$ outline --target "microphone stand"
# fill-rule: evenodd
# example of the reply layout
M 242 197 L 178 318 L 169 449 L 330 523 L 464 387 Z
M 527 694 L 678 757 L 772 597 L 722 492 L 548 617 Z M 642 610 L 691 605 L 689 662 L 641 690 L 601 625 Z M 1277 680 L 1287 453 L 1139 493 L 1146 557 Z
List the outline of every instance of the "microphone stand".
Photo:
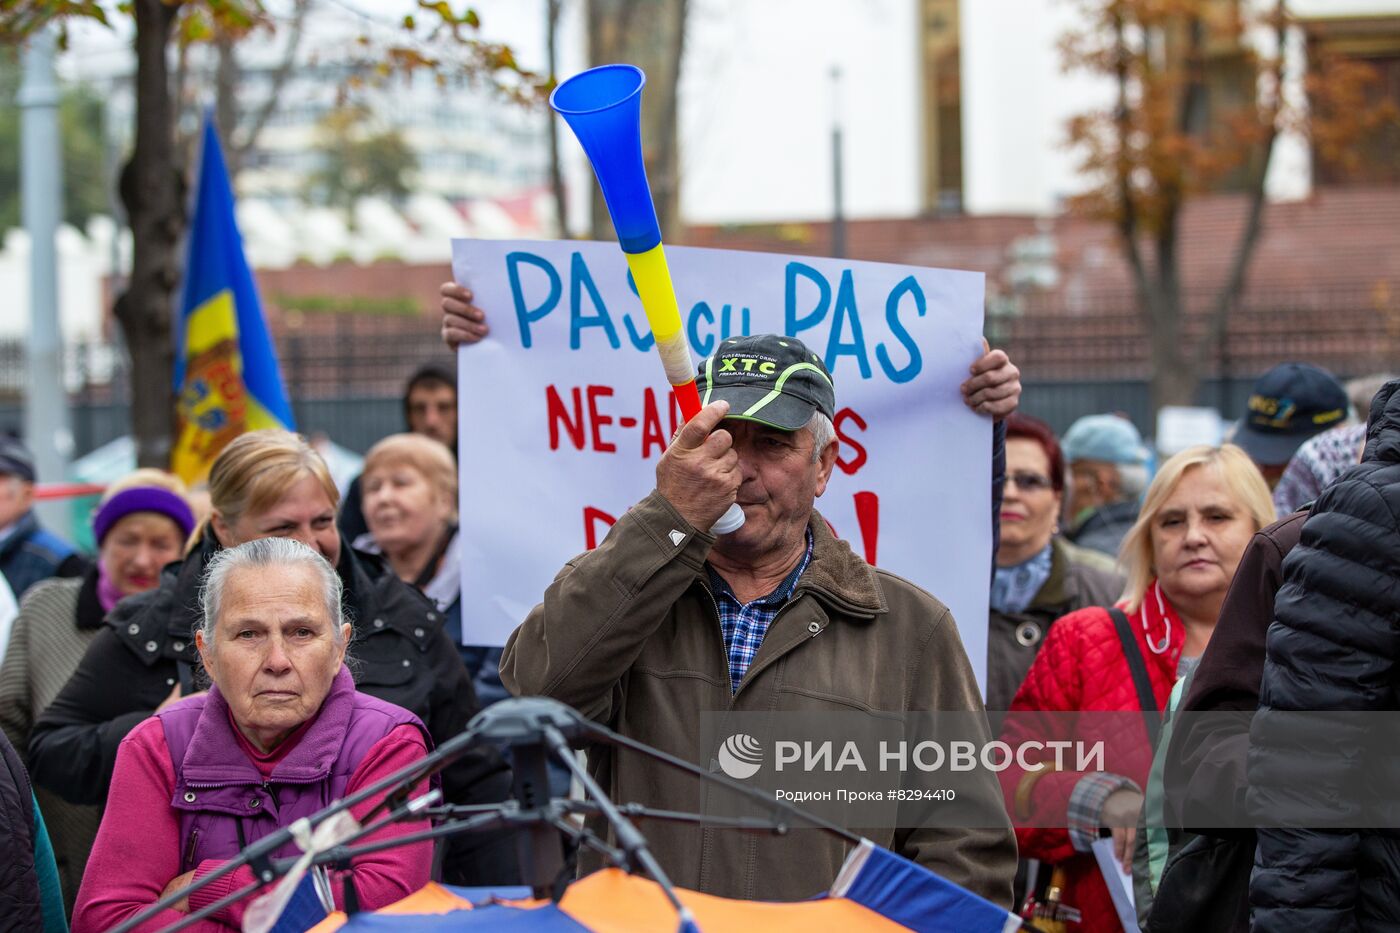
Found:
M 573 757 L 570 749 L 592 743 L 627 749 L 710 783 L 719 784 L 765 806 L 774 814 L 771 823 L 741 821 L 741 826 L 725 818 L 641 809 L 633 811 L 643 817 L 750 830 L 769 830 L 784 835 L 790 826 L 779 817 L 779 813 L 798 823 L 832 834 L 856 846 L 864 840 L 838 825 L 720 775 L 618 733 L 584 717 L 569 706 L 547 697 L 522 697 L 498 702 L 481 713 L 471 722 L 480 739 L 510 745 L 517 760 L 526 752 L 540 752 L 545 744 L 583 785 L 592 804 L 617 831 L 617 822 L 628 822 L 620 806 L 613 803 Z M 535 784 L 543 787 L 548 777 L 543 773 L 544 755 L 528 754 L 529 762 L 540 769 Z M 617 835 L 625 852 L 636 827 Z M 534 888 L 543 885 L 543 875 L 528 875 Z
M 542 728 L 544 738 L 551 750 L 556 754 L 582 786 L 606 819 L 627 858 L 626 868 L 630 871 L 630 865 L 640 865 L 660 887 L 676 913 L 682 931 L 696 929 L 693 914 L 680 900 L 673 884 L 651 852 L 643 835 L 616 807 L 584 767 L 579 764 L 562 732 L 553 724 L 546 722 Z
M 263 888 L 286 873 L 300 856 L 295 856 L 284 859 L 267 859 L 269 868 L 266 875 L 260 872 L 253 882 L 198 910 L 188 914 L 179 921 L 164 929 L 163 933 L 176 933 L 236 903 Z M 350 839 L 361 838 L 390 824 L 407 818 L 422 819 L 421 813 L 432 801 L 439 792 L 435 790 L 428 794 L 410 801 L 395 810 L 387 817 L 356 832 Z M 167 896 L 111 931 L 126 930 L 164 909 Z M 327 808 L 325 817 L 312 817 L 314 826 L 340 811 Z M 177 893 L 186 898 L 191 891 L 201 888 L 203 884 L 193 884 Z M 249 850 L 259 843 L 255 843 L 230 862 L 244 861 Z M 393 840 L 396 845 L 408 844 L 408 836 Z M 225 874 L 221 865 L 218 876 Z M 216 872 L 211 872 L 209 877 L 215 876 Z
M 422 759 L 304 819 L 313 828 L 338 813 L 382 792 L 386 796 L 365 815 L 361 829 L 339 844 L 313 856 L 310 865 L 348 866 L 355 857 L 461 833 L 519 826 L 517 853 L 523 875 L 536 897 L 558 901 L 567 882 L 560 833 L 601 853 L 609 862 L 631 872 L 640 868 L 656 882 L 677 914 L 682 930 L 695 930 L 694 918 L 632 820 L 647 819 L 785 836 L 794 823 L 821 830 L 857 846 L 863 837 L 785 802 L 592 722 L 565 704 L 542 696 L 503 700 L 477 714 L 465 731 Z M 771 810 L 771 818 L 727 817 L 657 809 L 634 803 L 615 804 L 573 755 L 573 748 L 597 744 L 630 750 L 702 780 L 727 788 Z M 448 766 L 473 746 L 486 743 L 511 746 L 514 760 L 514 801 L 479 805 L 436 805 L 440 792 L 436 790 L 409 800 L 412 787 Z M 301 856 L 272 857 L 272 853 L 293 839 L 290 827 L 271 833 L 192 885 L 166 896 L 110 932 L 125 933 L 213 881 L 246 865 L 252 868 L 256 880 L 167 928 L 164 933 L 175 933 L 235 903 L 285 875 Z M 549 797 L 547 762 L 552 753 L 583 786 L 587 799 L 580 801 Z M 446 817 L 449 821 L 422 831 L 357 846 L 351 844 L 397 821 Z M 615 847 L 571 819 L 575 815 L 602 816 L 618 843 Z M 369 821 L 388 810 L 382 820 Z
M 407 814 L 407 796 L 414 786 L 449 766 L 474 746 L 479 740 L 470 725 L 466 729 L 423 758 L 304 819 L 309 827 L 313 828 L 335 815 L 379 794 L 389 793 L 364 816 L 366 820 L 386 810 L 399 814 Z M 272 853 L 293 840 L 292 827 L 286 827 L 275 831 L 246 847 L 240 854 L 181 890 L 165 895 L 147 908 L 112 929 L 109 933 L 128 933 L 160 912 L 217 880 L 245 866 L 250 867 L 259 884 L 255 887 L 247 887 L 188 917 L 183 921 L 168 928 L 169 933 L 180 930 L 217 909 L 222 909 L 258 887 L 272 883 L 278 876 L 272 865 Z

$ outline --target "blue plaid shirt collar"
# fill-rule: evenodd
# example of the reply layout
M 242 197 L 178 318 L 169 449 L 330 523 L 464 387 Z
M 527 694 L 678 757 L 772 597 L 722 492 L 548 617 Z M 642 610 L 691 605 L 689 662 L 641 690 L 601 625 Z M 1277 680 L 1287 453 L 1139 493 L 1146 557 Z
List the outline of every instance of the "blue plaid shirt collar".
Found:
M 813 549 L 813 538 L 809 528 L 806 533 L 806 546 L 804 554 L 796 567 L 771 593 L 745 604 L 740 602 L 724 579 L 707 562 L 706 567 L 714 596 L 728 661 L 732 692 L 736 692 L 740 683 L 757 654 L 769 626 L 796 589 L 798 582 L 810 563 Z

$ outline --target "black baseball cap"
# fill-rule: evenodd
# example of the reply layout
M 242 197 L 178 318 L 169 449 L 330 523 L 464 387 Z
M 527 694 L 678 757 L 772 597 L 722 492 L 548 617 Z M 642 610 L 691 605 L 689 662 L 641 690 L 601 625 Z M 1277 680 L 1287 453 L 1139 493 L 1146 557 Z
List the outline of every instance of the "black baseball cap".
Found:
M 1283 363 L 1263 374 L 1254 385 L 1246 414 L 1239 422 L 1232 442 L 1244 449 L 1256 464 L 1275 465 L 1287 463 L 1302 443 L 1317 434 L 1344 421 L 1350 404 L 1345 390 L 1335 377 L 1321 368 L 1305 363 Z
M 34 458 L 27 448 L 17 439 L 11 436 L 2 436 L 0 440 L 0 475 L 16 476 L 27 482 L 34 482 L 36 477 Z
M 753 421 L 786 431 L 795 431 L 805 426 L 817 410 L 833 419 L 835 399 L 832 378 L 821 358 L 798 339 L 770 334 L 730 338 L 723 341 L 714 354 L 700 362 L 696 384 L 705 405 L 723 399 L 731 404 L 728 417 Z

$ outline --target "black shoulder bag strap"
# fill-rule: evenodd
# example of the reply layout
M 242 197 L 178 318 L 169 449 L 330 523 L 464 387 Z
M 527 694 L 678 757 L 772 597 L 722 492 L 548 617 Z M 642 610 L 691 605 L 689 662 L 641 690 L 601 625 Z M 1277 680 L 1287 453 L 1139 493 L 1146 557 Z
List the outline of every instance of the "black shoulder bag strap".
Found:
M 181 696 L 187 696 L 197 691 L 195 674 L 195 670 L 192 663 L 184 660 L 177 660 L 177 675 L 181 690 Z
M 1154 694 L 1144 658 L 1126 616 L 1120 609 L 1110 607 L 1108 611 L 1114 622 L 1133 681 L 1144 718 L 1151 746 L 1155 751 L 1162 723 L 1161 713 Z
M 436 548 L 425 564 L 412 584 L 416 588 L 421 591 L 435 578 L 438 572 L 438 566 L 458 531 L 458 525 L 450 522 Z

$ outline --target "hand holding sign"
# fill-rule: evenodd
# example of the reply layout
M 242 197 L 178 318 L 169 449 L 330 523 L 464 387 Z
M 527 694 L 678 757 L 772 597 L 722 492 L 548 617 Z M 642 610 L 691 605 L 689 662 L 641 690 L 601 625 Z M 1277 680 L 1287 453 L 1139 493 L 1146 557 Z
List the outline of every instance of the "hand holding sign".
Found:
M 989 416 L 998 421 L 1008 418 L 1017 409 L 1021 392 L 1020 372 L 1003 350 L 991 350 L 984 337 L 983 341 L 984 355 L 974 362 L 970 368 L 971 377 L 963 383 L 960 388 L 965 404 L 976 413 Z
M 442 338 L 449 348 L 455 350 L 460 346 L 474 344 L 489 334 L 484 311 L 474 304 L 474 295 L 470 289 L 455 282 L 445 282 L 440 286 L 441 308 L 443 313 Z
M 680 429 L 675 439 L 662 456 L 656 468 L 657 490 L 695 528 L 708 530 L 735 501 L 741 481 L 738 454 L 734 451 L 732 438 L 728 431 L 715 429 L 730 410 L 728 402 L 719 401 L 704 407 Z

